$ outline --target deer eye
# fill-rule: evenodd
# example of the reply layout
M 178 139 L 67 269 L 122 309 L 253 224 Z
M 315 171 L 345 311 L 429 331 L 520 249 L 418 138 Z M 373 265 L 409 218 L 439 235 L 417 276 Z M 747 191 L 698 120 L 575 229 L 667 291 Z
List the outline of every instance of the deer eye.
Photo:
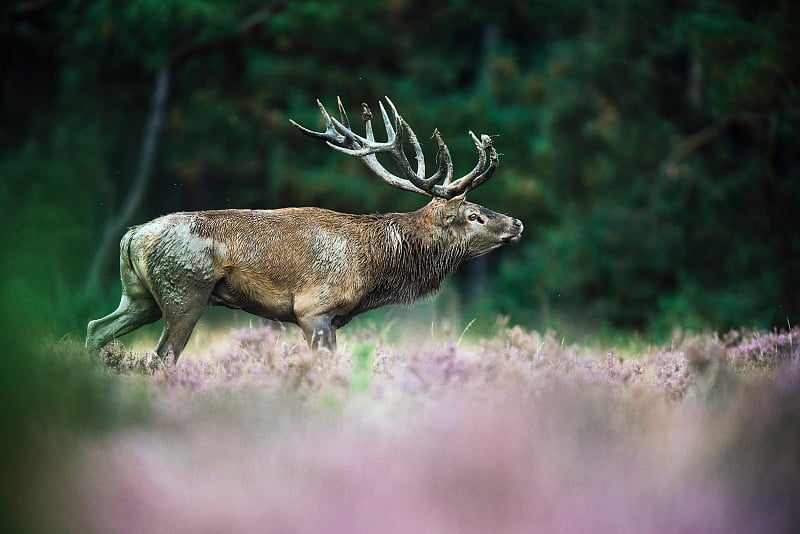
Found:
M 470 215 L 469 213 L 468 219 L 469 221 L 473 221 L 477 220 L 478 216 L 476 213 L 471 213 Z

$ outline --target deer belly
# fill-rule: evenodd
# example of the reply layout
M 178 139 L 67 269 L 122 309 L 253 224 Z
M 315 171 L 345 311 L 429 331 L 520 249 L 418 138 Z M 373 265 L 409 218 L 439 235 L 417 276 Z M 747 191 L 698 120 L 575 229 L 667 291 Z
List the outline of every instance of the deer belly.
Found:
M 224 277 L 218 281 L 209 299 L 209 305 L 240 309 L 270 319 L 289 322 L 295 322 L 296 318 L 293 309 L 293 297 L 290 291 L 275 286 L 267 280 L 251 281 L 232 274 Z

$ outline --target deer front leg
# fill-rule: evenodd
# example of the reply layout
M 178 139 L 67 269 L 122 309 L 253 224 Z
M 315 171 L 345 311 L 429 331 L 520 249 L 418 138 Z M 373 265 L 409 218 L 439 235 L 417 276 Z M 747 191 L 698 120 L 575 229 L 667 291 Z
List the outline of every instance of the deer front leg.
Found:
M 309 290 L 300 292 L 294 295 L 293 310 L 298 324 L 302 330 L 309 347 L 314 352 L 326 350 L 333 354 L 336 350 L 336 344 L 335 327 L 332 323 L 331 304 L 329 297 L 331 291 L 327 288 L 314 287 Z
M 310 349 L 315 352 L 326 350 L 332 354 L 336 353 L 336 337 L 335 328 L 332 326 L 330 317 L 326 315 L 320 316 L 306 317 L 298 318 L 298 323 L 303 331 L 306 340 Z

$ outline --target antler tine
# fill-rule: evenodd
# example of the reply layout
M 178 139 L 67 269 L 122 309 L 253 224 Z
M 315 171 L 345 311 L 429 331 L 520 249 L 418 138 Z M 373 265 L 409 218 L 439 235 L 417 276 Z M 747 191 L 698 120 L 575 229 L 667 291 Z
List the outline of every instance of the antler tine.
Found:
M 487 181 L 494 173 L 499 165 L 499 156 L 494 146 L 490 136 L 482 133 L 481 140 L 483 145 L 488 153 L 489 161 L 489 166 L 479 175 L 472 179 L 471 184 L 469 187 L 470 190 L 475 188 Z
M 312 137 L 324 140 L 330 144 L 333 143 L 336 145 L 342 146 L 346 143 L 347 139 L 337 131 L 332 119 L 322 103 L 317 98 L 317 103 L 320 109 L 326 128 L 326 132 L 317 132 L 304 127 L 290 119 L 290 123 L 304 133 Z
M 379 101 L 379 107 L 384 125 L 385 129 L 390 137 L 395 135 L 395 129 L 391 123 L 388 115 L 382 102 Z M 395 113 L 395 120 L 397 120 L 399 116 Z M 399 127 L 399 121 L 395 124 Z
M 344 107 L 340 97 L 337 95 L 337 104 L 339 109 L 341 120 L 346 129 L 350 130 L 350 124 Z
M 361 137 L 336 119 L 332 118 L 333 122 L 339 129 L 357 148 L 347 148 L 328 143 L 333 149 L 349 155 L 370 159 L 370 167 L 374 172 L 378 173 L 377 169 L 381 167 L 375 154 L 383 152 L 389 153 L 400 168 L 402 173 L 411 184 L 425 193 L 430 195 L 436 180 L 425 180 L 424 175 L 424 156 L 420 145 L 413 131 L 399 114 L 391 100 L 387 97 L 387 103 L 394 118 L 395 123 L 393 127 L 383 104 L 379 103 L 388 138 L 386 143 L 375 142 L 371 122 L 372 113 L 366 108 L 367 113 L 363 113 L 367 137 Z M 403 149 L 403 138 L 401 128 L 406 131 L 413 146 L 418 164 L 418 169 L 416 173 L 412 169 Z M 395 177 L 398 181 L 403 178 Z M 385 173 L 379 173 L 382 177 Z
M 485 169 L 487 158 L 486 151 L 488 146 L 491 145 L 491 141 L 489 137 L 484 134 L 481 136 L 488 139 L 488 145 L 481 140 L 477 138 L 473 132 L 469 131 L 468 133 L 475 144 L 478 154 L 478 161 L 473 169 L 466 175 L 458 179 L 457 182 L 470 182 Z
M 398 112 L 391 99 L 385 97 L 390 110 L 395 119 L 396 127 L 396 137 L 397 143 L 392 149 L 387 151 L 392 157 L 401 170 L 403 175 L 415 186 L 430 195 L 434 182 L 425 179 L 424 174 L 424 158 L 421 147 L 414 132 Z M 404 150 L 403 145 L 403 137 L 401 129 L 405 130 L 414 149 L 416 158 L 418 163 L 418 171 L 416 172 L 412 169 Z M 422 174 L 418 173 L 422 165 Z
M 453 169 L 452 159 L 448 148 L 444 142 L 439 130 L 435 128 L 432 137 L 436 140 L 438 148 L 437 157 L 438 169 L 430 179 L 434 183 L 438 182 L 443 175 L 444 177 L 443 186 L 436 186 L 440 188 L 448 185 L 452 179 Z
M 384 96 L 396 120 L 398 126 L 398 130 L 401 126 L 405 129 L 415 153 L 415 158 L 417 162 L 417 171 L 413 172 L 402 148 L 397 155 L 402 157 L 402 162 L 398 159 L 398 163 L 414 184 L 427 191 L 436 181 L 425 180 L 425 168 L 424 155 L 420 144 L 416 135 L 408 124 L 399 114 L 394 104 L 388 96 Z M 382 103 L 380 101 L 379 104 L 385 124 L 388 124 L 388 118 L 386 114 Z
M 489 166 L 480 174 L 472 179 L 470 189 L 477 187 L 489 179 L 495 172 L 499 164 L 499 156 L 493 144 L 491 137 L 486 134 L 482 134 L 480 139 L 481 141 L 481 149 L 478 150 L 482 158 L 486 157 L 484 152 L 488 152 Z M 470 133 L 475 141 L 476 138 L 470 130 Z
M 365 124 L 366 139 L 370 142 L 374 142 L 374 134 L 371 122 L 373 116 L 371 111 L 367 103 L 362 103 L 362 119 Z M 390 132 L 389 128 L 387 128 L 387 137 L 392 138 L 393 134 L 393 130 Z
M 348 146 L 339 145 L 328 142 L 329 146 L 340 152 L 357 157 L 365 157 L 375 153 L 384 152 L 393 153 L 401 149 L 402 137 L 397 135 L 396 130 L 399 130 L 402 118 L 396 115 L 397 128 L 387 127 L 387 141 L 383 143 L 374 141 L 374 134 L 371 123 L 372 114 L 366 104 L 362 104 L 362 117 L 365 123 L 367 137 L 363 137 L 352 131 L 342 105 L 341 110 L 344 121 L 339 121 L 334 118 L 330 119 L 341 134 L 350 142 Z M 384 121 L 387 125 L 387 120 L 384 112 Z
M 402 136 L 397 134 L 401 128 L 402 118 L 394 111 L 395 127 L 391 126 L 390 119 L 382 108 L 383 123 L 387 126 L 387 142 L 383 143 L 375 142 L 371 124 L 371 113 L 362 113 L 365 122 L 367 139 L 354 133 L 349 127 L 348 120 L 343 110 L 344 106 L 340 104 L 340 110 L 343 114 L 343 121 L 338 121 L 329 114 L 321 102 L 317 100 L 326 128 L 325 132 L 317 132 L 304 127 L 290 119 L 290 123 L 305 134 L 315 138 L 324 140 L 327 145 L 338 151 L 359 157 L 372 171 L 388 184 L 397 188 L 425 195 L 432 196 L 430 192 L 417 187 L 409 180 L 394 175 L 382 166 L 375 155 L 378 152 L 392 152 L 403 149 L 400 145 Z
M 494 147 L 490 136 L 483 134 L 479 140 L 471 130 L 468 134 L 472 137 L 479 155 L 479 160 L 475 167 L 472 171 L 450 184 L 446 184 L 441 188 L 447 190 L 447 194 L 453 196 L 464 193 L 473 189 L 485 182 L 493 175 L 499 164 L 499 157 Z M 488 153 L 488 167 L 487 164 L 487 151 Z
M 398 188 L 426 195 L 431 195 L 428 191 L 420 189 L 408 180 L 395 176 L 383 167 L 378 161 L 374 152 L 362 157 L 362 161 L 375 173 L 387 183 Z M 393 126 L 391 121 L 382 102 L 379 101 L 379 107 L 384 125 L 388 138 L 396 143 L 400 143 L 397 133 L 404 122 L 397 112 L 393 105 L 391 106 L 395 120 L 395 125 Z M 371 142 L 375 141 L 371 122 L 372 114 L 367 104 L 362 104 L 362 117 L 365 123 L 366 139 Z M 424 158 L 422 155 L 421 149 L 416 142 L 415 147 L 417 154 L 418 162 L 421 162 L 422 170 L 422 175 L 424 175 Z M 387 102 L 391 103 L 387 96 Z M 403 150 L 400 145 L 399 150 Z

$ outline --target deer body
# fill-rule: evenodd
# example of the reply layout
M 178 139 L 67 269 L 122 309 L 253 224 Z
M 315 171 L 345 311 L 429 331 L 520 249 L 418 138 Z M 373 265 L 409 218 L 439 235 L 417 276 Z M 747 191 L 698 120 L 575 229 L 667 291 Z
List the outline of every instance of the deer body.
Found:
M 463 260 L 481 255 L 521 237 L 522 222 L 466 201 L 462 191 L 452 195 L 438 195 L 424 207 L 414 212 L 370 215 L 345 214 L 319 208 L 288 208 L 272 210 L 228 210 L 172 213 L 130 229 L 120 241 L 120 271 L 123 291 L 119 307 L 111 314 L 88 324 L 87 347 L 96 352 L 111 340 L 164 316 L 164 329 L 155 351 L 164 359 L 171 351 L 177 359 L 206 306 L 223 306 L 243 310 L 270 319 L 299 324 L 310 347 L 336 350 L 336 330 L 360 313 L 388 304 L 407 304 L 438 289 L 443 281 Z M 347 141 L 339 143 L 347 149 L 364 147 Z M 417 186 L 409 184 L 405 189 L 415 190 Z

